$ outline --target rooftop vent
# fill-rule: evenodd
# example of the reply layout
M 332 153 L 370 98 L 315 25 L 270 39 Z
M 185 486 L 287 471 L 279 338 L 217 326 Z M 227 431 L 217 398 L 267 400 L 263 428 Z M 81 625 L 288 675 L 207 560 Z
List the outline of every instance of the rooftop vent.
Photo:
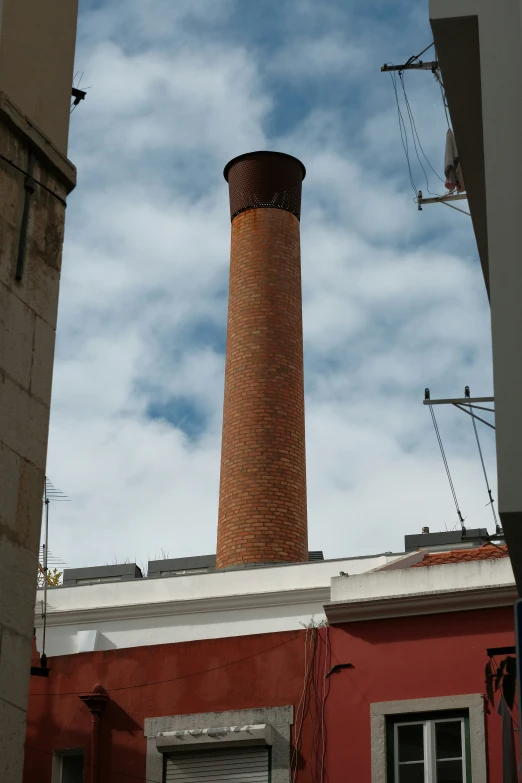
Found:
M 148 576 L 153 578 L 165 576 L 180 576 L 207 573 L 215 570 L 216 564 L 216 555 L 206 555 L 204 556 L 199 556 L 180 558 L 156 560 L 148 562 Z
M 216 555 L 201 556 L 156 560 L 148 562 L 148 578 L 154 578 L 168 576 L 180 576 L 193 575 L 212 572 L 216 570 Z M 312 551 L 308 553 L 308 562 L 315 562 L 324 561 L 324 555 L 322 551 Z
M 446 549 L 467 548 L 475 546 L 480 546 L 488 538 L 488 532 L 486 528 L 474 529 L 466 529 L 465 534 L 462 530 L 454 531 L 447 531 L 430 533 L 428 528 L 423 528 L 423 532 L 420 534 L 405 535 L 405 551 L 410 552 L 422 548 L 436 548 L 442 550 Z
M 129 581 L 143 576 L 139 567 L 134 563 L 126 563 L 120 564 L 71 569 L 65 569 L 63 575 L 63 586 L 70 586 L 111 582 Z

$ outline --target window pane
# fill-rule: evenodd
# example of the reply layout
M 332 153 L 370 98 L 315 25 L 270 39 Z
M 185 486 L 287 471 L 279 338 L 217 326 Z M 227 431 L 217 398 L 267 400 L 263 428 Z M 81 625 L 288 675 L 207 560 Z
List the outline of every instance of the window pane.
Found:
M 423 724 L 415 724 L 411 725 L 398 725 L 398 762 L 417 761 L 424 761 L 424 728 Z
M 62 758 L 61 783 L 83 783 L 83 755 L 74 755 L 70 756 L 65 756 Z
M 424 772 L 424 762 L 419 763 L 409 764 L 399 766 L 399 783 L 424 783 L 425 779 Z
M 436 742 L 436 756 L 437 760 L 456 758 L 462 757 L 461 732 L 461 721 L 450 721 L 446 722 L 438 722 L 435 724 Z
M 462 761 L 437 761 L 437 783 L 463 783 L 463 768 Z

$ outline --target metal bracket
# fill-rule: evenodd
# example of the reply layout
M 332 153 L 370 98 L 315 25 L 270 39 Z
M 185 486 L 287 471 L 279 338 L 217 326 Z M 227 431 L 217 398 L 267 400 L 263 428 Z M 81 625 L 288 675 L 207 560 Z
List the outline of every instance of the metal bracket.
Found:
M 73 103 L 74 106 L 77 106 L 80 102 L 80 101 L 85 99 L 86 95 L 86 91 L 84 91 L 74 87 L 72 87 L 71 95 L 75 99 Z
M 487 655 L 489 658 L 501 655 L 516 655 L 516 646 L 505 646 L 503 647 L 491 648 L 487 648 L 486 651 Z
M 470 408 L 484 410 L 495 414 L 494 408 L 487 408 L 474 403 L 487 402 L 494 402 L 494 397 L 481 397 L 473 398 L 469 397 L 461 398 L 454 398 L 434 400 L 430 399 L 430 394 L 429 389 L 426 389 L 423 404 L 429 406 L 443 404 L 450 404 L 495 430 L 495 426 L 478 416 L 470 410 Z
M 420 61 L 416 63 L 406 63 L 402 65 L 392 65 L 384 64 L 381 68 L 381 72 L 397 71 L 414 70 L 429 70 L 433 71 L 439 69 L 439 65 L 438 61 L 434 61 L 426 62 Z
M 30 672 L 31 676 L 48 677 L 50 670 L 47 666 L 47 656 L 43 653 L 40 658 L 40 666 L 31 666 Z
M 463 200 L 467 200 L 468 197 L 466 193 L 460 194 L 455 194 L 449 193 L 443 196 L 437 197 L 423 198 L 422 191 L 419 191 L 418 194 L 417 203 L 420 204 L 443 203 L 452 201 Z
M 339 663 L 335 665 L 330 669 L 330 670 L 325 676 L 325 678 L 327 678 L 333 674 L 344 669 L 351 669 L 355 668 L 353 664 L 349 663 Z

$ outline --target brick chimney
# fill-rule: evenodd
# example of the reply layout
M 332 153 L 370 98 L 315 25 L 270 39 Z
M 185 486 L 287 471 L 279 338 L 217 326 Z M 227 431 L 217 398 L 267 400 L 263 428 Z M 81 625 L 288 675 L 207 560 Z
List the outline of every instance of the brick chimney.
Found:
M 271 152 L 254 152 L 235 158 L 225 167 L 224 176 L 228 182 L 232 225 L 229 299 L 217 554 L 217 568 L 252 564 L 307 561 L 308 557 L 306 484 L 300 234 L 301 187 L 306 172 L 303 164 L 293 156 Z

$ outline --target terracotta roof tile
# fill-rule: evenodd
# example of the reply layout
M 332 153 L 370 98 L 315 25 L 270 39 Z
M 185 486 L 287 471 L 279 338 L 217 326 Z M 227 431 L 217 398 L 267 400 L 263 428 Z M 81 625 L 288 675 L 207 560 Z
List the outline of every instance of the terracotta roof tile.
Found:
M 429 567 L 437 565 L 476 561 L 478 560 L 497 559 L 507 557 L 508 553 L 506 546 L 497 546 L 490 544 L 486 544 L 470 549 L 460 549 L 435 553 L 427 553 L 422 560 L 410 567 Z

